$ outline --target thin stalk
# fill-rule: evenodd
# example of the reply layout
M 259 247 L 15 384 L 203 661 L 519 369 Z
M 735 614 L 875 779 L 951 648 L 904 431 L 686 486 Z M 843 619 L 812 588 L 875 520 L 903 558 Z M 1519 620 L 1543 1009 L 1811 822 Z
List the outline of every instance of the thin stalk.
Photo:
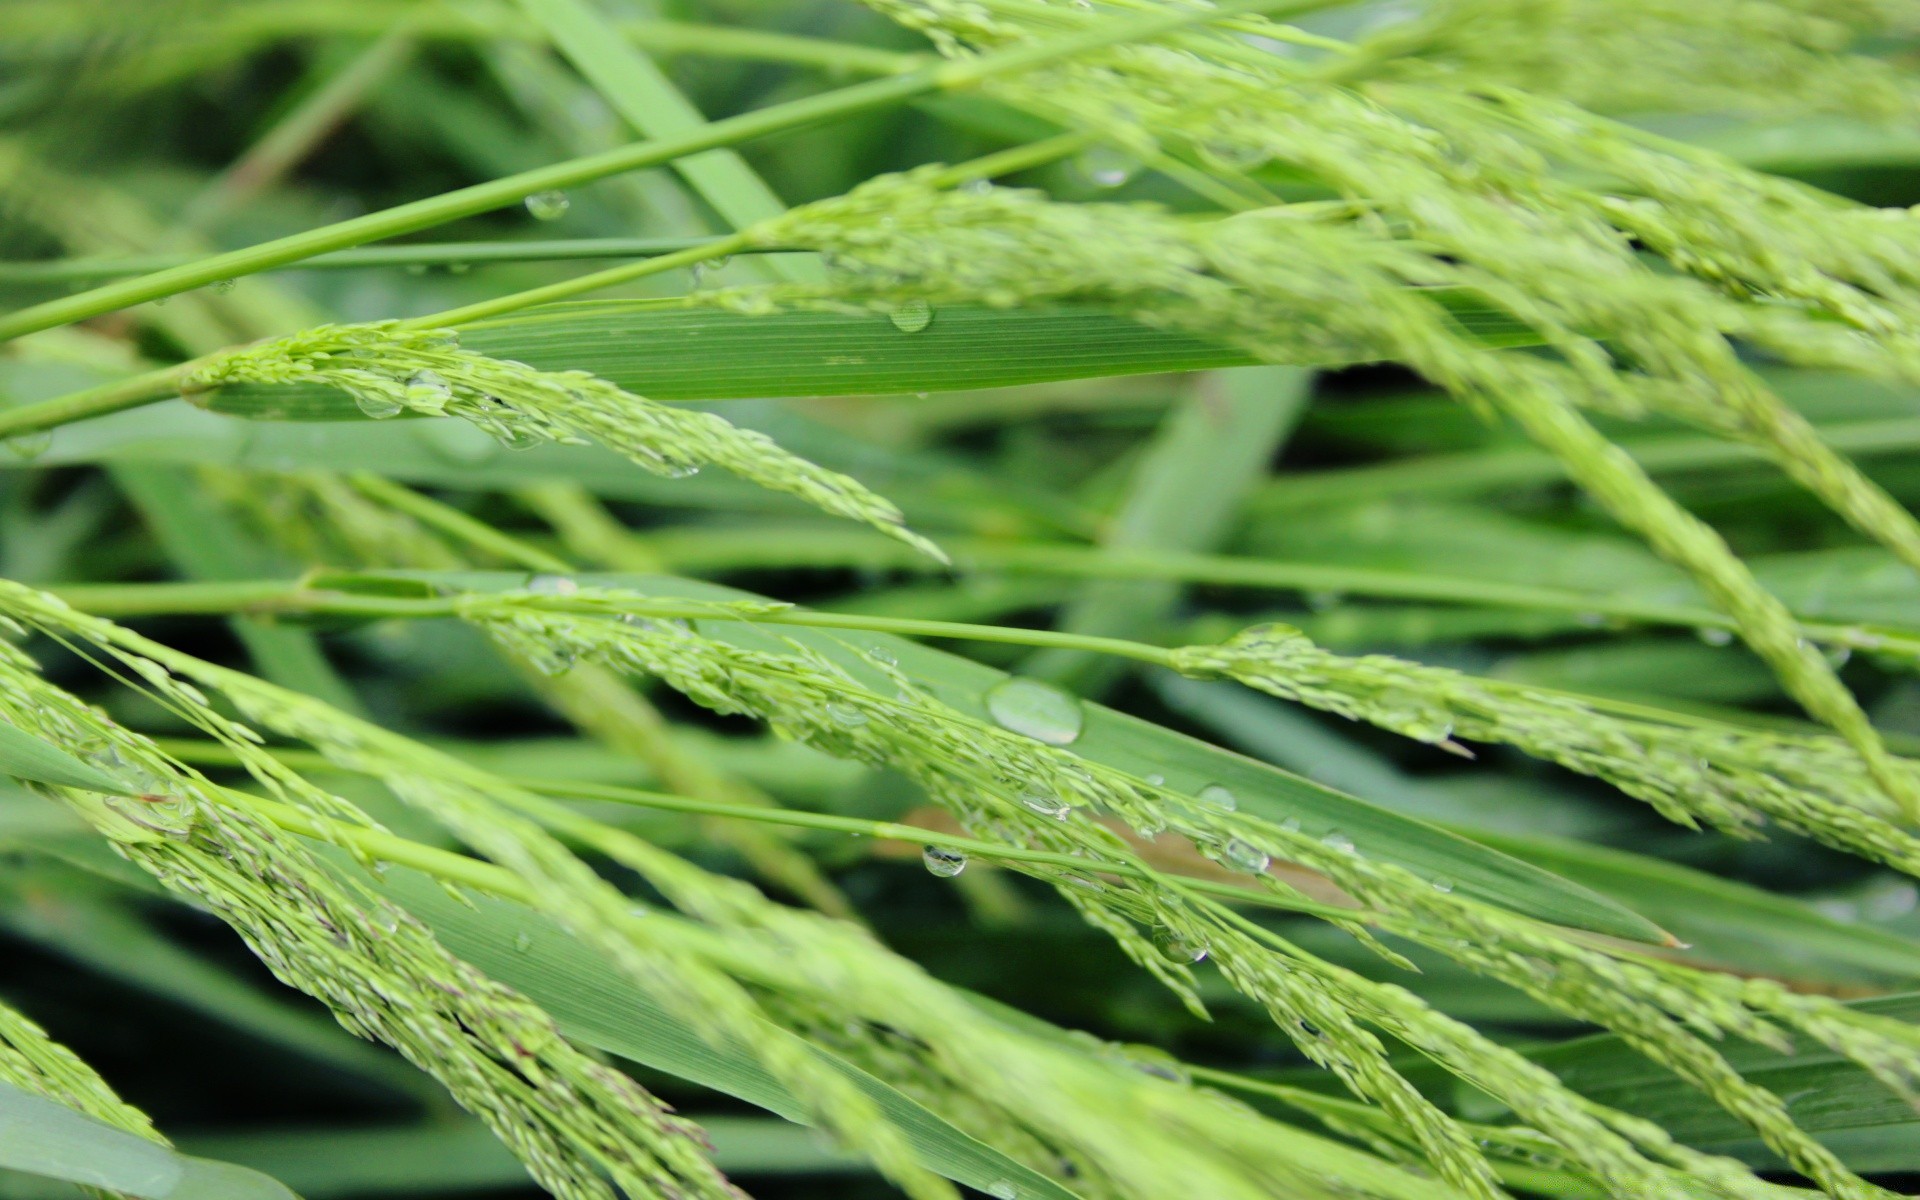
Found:
M 414 36 L 423 41 L 469 44 L 500 38 L 544 42 L 544 34 L 531 22 L 508 9 L 474 7 L 424 6 L 411 2 L 384 5 L 339 3 L 335 0 L 307 0 L 303 3 L 276 3 L 262 10 L 239 6 L 206 31 L 209 38 L 222 37 L 244 49 L 252 44 L 320 36 L 378 36 L 403 19 L 412 19 Z M 621 35 L 648 52 L 779 64 L 852 74 L 895 74 L 926 64 L 930 56 L 794 34 L 670 20 L 635 18 L 616 22 Z
M 753 243 L 744 233 L 705 241 L 683 250 L 606 269 L 601 271 L 411 319 L 402 323 L 403 327 L 419 329 L 452 327 L 502 315 L 540 304 L 551 303 L 647 277 L 728 257 L 749 247 Z
M 287 831 L 314 838 L 364 854 L 369 859 L 416 870 L 445 882 L 467 886 L 486 893 L 537 907 L 540 901 L 533 888 L 518 876 L 501 867 L 457 853 L 432 847 L 385 831 L 324 818 L 285 803 L 235 789 L 221 788 L 218 792 L 224 800 Z
M 431 618 L 457 615 L 458 598 L 419 599 L 355 594 L 313 587 L 301 581 L 263 581 L 73 585 L 49 589 L 76 607 L 101 616 L 120 618 L 156 615 L 264 615 L 305 613 L 383 618 Z M 759 623 L 845 629 L 1083 650 L 1120 656 L 1162 667 L 1172 664 L 1169 650 L 1135 642 L 1052 631 L 874 615 L 795 610 L 769 614 L 736 614 L 713 607 L 680 602 L 645 600 L 625 605 L 621 610 L 658 617 L 747 620 Z M 1427 580 L 1367 570 L 1227 559 L 1248 571 L 1186 574 L 1126 573 L 1137 557 L 1085 551 L 1075 560 L 1089 578 L 1176 578 L 1199 582 L 1251 582 L 1248 575 L 1292 580 L 1272 586 L 1366 592 L 1369 584 L 1383 585 L 1378 594 L 1403 596 L 1425 591 Z M 1675 627 L 1732 629 L 1732 619 L 1711 610 L 1613 601 L 1579 593 L 1547 591 L 1532 603 L 1519 590 L 1478 581 L 1440 580 L 1456 590 L 1435 589 L 1426 598 L 1497 606 L 1572 611 Z M 1809 621 L 1802 626 L 1810 639 L 1836 647 L 1920 655 L 1920 632 Z M 605 605 L 546 595 L 528 598 L 531 605 L 568 611 L 606 611 Z M 1209 556 L 1164 556 L 1136 560 L 1164 567 L 1167 560 L 1206 560 Z
M 183 363 L 40 402 L 0 409 L 0 440 L 50 429 L 74 422 L 143 406 L 178 394 L 180 382 L 194 364 Z
M 1373 466 L 1291 474 L 1271 481 L 1249 503 L 1254 513 L 1267 516 L 1391 495 L 1471 495 L 1499 489 L 1563 482 L 1568 477 L 1565 465 L 1551 455 L 1531 448 L 1513 447 L 1461 453 L 1424 455 Z M 1647 471 L 1657 473 L 1765 464 L 1765 454 L 1751 445 L 1710 436 L 1671 435 L 1625 439 L 1619 444 Z M 1863 457 L 1905 452 L 1920 444 L 1920 418 L 1903 417 L 1821 424 L 1821 437 L 1833 449 Z
M 290 263 L 322 253 L 381 240 L 516 204 L 535 192 L 573 188 L 605 178 L 795 128 L 903 102 L 931 92 L 966 90 L 994 77 L 1121 43 L 1162 37 L 1186 27 L 1244 13 L 1300 7 L 1300 0 L 1232 0 L 1215 8 L 1155 16 L 1007 49 L 977 58 L 938 64 L 724 119 L 675 137 L 638 143 L 501 178 L 308 231 L 28 307 L 0 319 L 0 342 Z
M 698 248 L 719 239 L 709 237 L 605 238 L 502 241 L 421 242 L 362 247 L 324 254 L 290 263 L 276 270 L 330 270 L 406 267 L 465 267 L 505 263 L 649 257 Z M 203 255 L 181 253 L 109 258 L 87 258 L 0 262 L 0 283 L 60 283 L 115 279 L 175 268 L 198 261 Z M 755 245 L 734 253 L 778 253 L 783 248 Z
M 755 248 L 749 231 L 705 241 L 680 251 L 412 319 L 402 324 L 412 328 L 439 328 L 459 326 L 543 304 L 561 301 L 673 270 L 716 261 Z M 975 179 L 1016 172 L 1078 152 L 1094 139 L 1082 133 L 1066 133 L 1024 146 L 1010 148 L 946 170 L 936 177 L 943 186 L 953 186 Z
M 607 801 L 646 809 L 845 834 L 957 851 L 978 860 L 1051 866 L 1154 882 L 1166 877 L 1148 867 L 998 843 L 898 823 L 779 808 L 730 804 L 625 787 L 507 776 L 510 783 L 547 797 Z M 1231 902 L 1341 920 L 1365 919 L 1363 911 L 1215 881 L 1182 877 L 1180 887 Z M 376 837 L 354 837 L 351 843 L 378 859 L 441 875 L 445 857 L 477 861 L 382 832 Z M 222 789 L 223 795 L 246 798 L 247 804 L 284 828 L 327 838 L 359 829 L 312 816 L 300 810 L 233 789 Z M 207 765 L 238 765 L 238 758 L 216 743 L 160 738 L 161 747 L 182 760 Z M 318 753 L 275 749 L 271 752 L 284 763 L 299 770 L 338 769 Z M 592 819 L 569 813 L 563 820 L 554 812 L 555 824 L 574 837 L 587 837 Z
M 960 570 L 996 570 L 1087 579 L 1148 580 L 1306 592 L 1343 593 L 1381 598 L 1583 614 L 1605 619 L 1700 628 L 1733 629 L 1732 619 L 1706 607 L 1638 601 L 1565 589 L 1338 565 L 1160 551 L 1115 550 L 1065 543 L 1012 543 L 994 539 L 950 538 L 942 541 Z M 685 537 L 669 532 L 634 537 L 636 549 L 674 573 L 717 574 L 729 571 L 789 567 L 863 566 L 918 571 L 934 569 L 883 539 L 858 532 L 799 527 L 757 529 L 703 530 Z M 1852 626 L 1821 626 L 1835 634 Z
M 465 599 L 460 596 L 421 598 L 360 594 L 330 590 L 297 580 L 142 584 L 80 585 L 53 590 L 70 604 L 96 615 L 119 617 L 168 614 L 273 616 L 299 614 L 351 616 L 373 619 L 428 619 L 460 616 Z M 745 613 L 706 603 L 624 596 L 616 607 L 591 597 L 539 594 L 522 597 L 528 607 L 587 615 L 618 613 L 662 619 L 711 619 L 787 626 L 860 630 L 914 637 L 935 637 L 1081 650 L 1123 656 L 1159 666 L 1172 666 L 1170 651 L 1126 640 L 1050 631 L 909 618 L 855 615 L 794 609 L 767 613 Z
M 377 474 L 357 472 L 348 476 L 349 484 L 366 496 L 414 518 L 430 528 L 455 538 L 487 554 L 537 571 L 567 573 L 574 569 L 566 561 L 504 533 L 450 506 Z

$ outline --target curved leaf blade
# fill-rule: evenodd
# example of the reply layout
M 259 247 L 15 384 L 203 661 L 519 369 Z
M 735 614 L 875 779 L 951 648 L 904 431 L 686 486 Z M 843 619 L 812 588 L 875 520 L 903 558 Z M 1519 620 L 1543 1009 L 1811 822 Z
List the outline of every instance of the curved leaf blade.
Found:
M 116 1192 L 146 1200 L 295 1200 L 294 1193 L 269 1175 L 236 1165 L 182 1155 L 164 1145 L 107 1125 L 54 1101 L 0 1081 L 0 1168 Z
M 427 923 L 450 952 L 517 989 L 550 1013 L 568 1036 L 605 1051 L 736 1097 L 791 1120 L 800 1121 L 806 1110 L 747 1050 L 707 1043 L 597 955 L 527 907 L 501 900 L 478 898 L 465 905 L 428 877 L 396 867 L 378 878 L 364 874 L 363 879 Z M 881 1080 L 809 1043 L 809 1049 L 847 1076 L 878 1105 L 930 1169 L 985 1192 L 1001 1183 L 1016 1187 L 1020 1196 L 1047 1200 L 1080 1200 L 1078 1194 L 980 1142 Z M 329 856 L 343 866 L 346 860 L 336 852 Z
M 960 305 L 939 307 L 930 326 L 905 334 L 879 312 L 789 310 L 756 316 L 670 301 L 622 300 L 554 305 L 462 328 L 460 341 L 468 349 L 550 370 L 582 369 L 656 401 L 910 393 L 989 388 L 1087 378 L 1246 365 L 1255 361 L 1243 351 L 1138 323 L 1123 314 L 1091 307 L 999 309 Z M 251 386 L 225 388 L 203 399 L 212 410 L 258 419 L 312 421 L 367 419 L 345 394 L 319 387 Z M 1490 345 L 1510 345 L 1538 339 L 1511 320 L 1467 298 L 1459 298 L 1458 318 Z
M 0 773 L 27 781 L 80 788 L 98 792 L 122 793 L 126 786 L 98 769 L 54 746 L 9 724 L 0 723 Z
M 1646 942 L 1669 943 L 1666 932 L 1624 905 L 1583 886 L 1451 832 L 1314 783 L 1302 777 L 1104 706 L 1085 702 L 1083 731 L 1071 748 L 1076 755 L 1140 776 L 1160 774 L 1169 788 L 1194 794 L 1211 784 L 1232 790 L 1242 811 L 1278 822 L 1292 817 L 1309 834 L 1343 833 L 1365 854 L 1453 882 L 1460 893 L 1549 922 Z M 983 696 L 1007 675 L 994 668 L 908 640 L 880 633 L 781 626 L 776 633 L 742 620 L 696 621 L 703 635 L 760 649 L 780 651 L 789 641 L 803 644 L 860 677 L 876 648 L 893 656 L 899 668 L 934 698 L 975 719 L 991 722 Z M 719 601 L 754 599 L 751 594 L 709 583 L 672 577 L 597 573 L 578 576 L 583 585 L 625 589 L 656 596 Z M 465 590 L 502 591 L 524 586 L 524 576 L 497 572 L 397 572 L 328 578 L 329 586 L 350 586 L 353 577 L 373 581 L 400 577 Z

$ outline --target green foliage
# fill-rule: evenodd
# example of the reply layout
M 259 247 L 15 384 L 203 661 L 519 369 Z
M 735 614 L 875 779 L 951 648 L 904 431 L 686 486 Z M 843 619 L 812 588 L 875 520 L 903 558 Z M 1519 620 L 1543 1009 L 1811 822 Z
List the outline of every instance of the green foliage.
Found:
M 778 1194 L 1068 1200 L 1498 1200 L 1518 1196 L 1882 1200 L 1918 1172 L 1920 896 L 1920 632 L 1912 409 L 1920 356 L 1920 157 L 1885 128 L 1916 113 L 1910 0 L 1358 4 L 1337 0 L 881 0 L 769 8 L 567 0 L 114 5 L 16 0 L 0 23 L 0 292 L 0 932 L 48 961 L 0 979 L 0 1184 L 161 1196 L 287 1194 L 262 1168 L 318 1195 L 483 1190 L 527 1177 L 565 1200 L 738 1197 L 765 1175 Z M 207 1161 L 175 1153 L 155 1128 L 212 1126 Z M 103 1026 L 154 1032 L 130 1058 Z M 450 242 L 393 241 L 462 221 Z

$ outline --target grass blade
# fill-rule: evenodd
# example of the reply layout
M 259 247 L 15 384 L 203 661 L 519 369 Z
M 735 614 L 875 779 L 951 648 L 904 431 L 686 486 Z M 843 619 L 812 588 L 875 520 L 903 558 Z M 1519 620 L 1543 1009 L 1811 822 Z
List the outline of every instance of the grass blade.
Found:
M 0 1081 L 0 1168 L 105 1189 L 146 1200 L 295 1200 L 292 1191 L 265 1174 L 230 1164 L 185 1156 L 159 1144 L 101 1123 L 55 1102 Z
M 1408 867 L 1424 876 L 1452 879 L 1461 893 L 1559 924 L 1655 943 L 1668 941 L 1665 932 L 1627 907 L 1538 868 L 1445 831 L 1144 720 L 1090 702 L 1083 706 L 1083 730 L 1072 746 L 1073 753 L 1139 776 L 1162 775 L 1167 787 L 1193 795 L 1209 785 L 1224 786 L 1236 796 L 1241 810 L 1275 821 L 1298 820 L 1304 832 L 1318 836 L 1337 829 L 1368 849 L 1367 854 Z M 934 698 L 968 716 L 991 722 L 983 697 L 1007 675 L 991 667 L 902 638 L 871 632 L 781 626 L 777 637 L 747 622 L 697 621 L 703 635 L 756 647 L 779 648 L 784 638 L 802 644 L 859 675 L 873 647 L 893 655 L 900 669 Z M 748 593 L 696 581 L 656 576 L 588 574 L 577 577 L 583 585 L 627 589 L 658 596 L 707 600 L 744 600 Z M 399 576 L 464 590 L 501 591 L 524 587 L 525 576 L 495 573 L 407 572 Z M 328 583 L 340 587 L 348 578 L 334 576 Z M 369 575 L 369 583 L 395 576 Z

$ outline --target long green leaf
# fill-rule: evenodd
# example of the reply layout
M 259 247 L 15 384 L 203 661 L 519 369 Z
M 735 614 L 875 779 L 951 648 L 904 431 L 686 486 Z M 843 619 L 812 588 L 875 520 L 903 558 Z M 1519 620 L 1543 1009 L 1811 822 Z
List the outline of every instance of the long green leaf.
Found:
M 125 785 L 98 769 L 54 746 L 11 725 L 0 723 L 0 773 L 24 780 L 110 793 L 124 792 Z
M 1092 307 L 1023 308 L 1017 311 L 955 305 L 938 308 L 926 328 L 903 333 L 885 313 L 799 310 L 754 316 L 668 301 L 606 301 L 556 305 L 464 327 L 460 339 L 466 348 L 548 369 L 583 369 L 651 399 L 684 400 L 910 393 L 1009 386 L 1071 379 L 1244 365 L 1252 361 L 1245 353 L 1181 334 L 1144 326 L 1122 315 Z M 224 388 L 206 400 L 217 411 L 270 420 L 362 420 L 364 416 L 344 393 L 317 387 L 251 386 Z M 1463 303 L 1463 317 L 1491 344 L 1515 344 L 1527 335 L 1499 314 Z
M 1723 1052 L 1744 1077 L 1782 1097 L 1797 1123 L 1841 1154 L 1855 1170 L 1875 1172 L 1920 1170 L 1920 1113 L 1860 1067 L 1804 1039 L 1792 1056 L 1748 1044 L 1730 1045 Z M 1562 1044 L 1530 1055 L 1584 1094 L 1659 1124 L 1682 1142 L 1776 1168 L 1780 1161 L 1754 1138 L 1752 1130 L 1716 1106 L 1701 1103 L 1699 1093 L 1608 1034 Z M 1920 1024 L 1920 993 L 1855 1002 L 1861 1010 Z
M 736 1097 L 794 1121 L 807 1110 L 742 1047 L 712 1046 L 595 954 L 525 906 L 484 898 L 467 905 L 451 897 L 441 885 L 415 872 L 397 869 L 367 880 L 429 924 L 450 951 L 524 993 L 550 1013 L 569 1036 L 606 1051 Z M 1016 1186 L 1019 1196 L 1046 1200 L 1078 1200 L 1075 1192 L 1029 1169 L 965 1133 L 889 1085 L 824 1050 L 809 1048 L 850 1078 L 903 1133 L 928 1168 L 986 1192 L 997 1184 Z
M 221 1162 L 182 1155 L 165 1146 L 101 1123 L 57 1102 L 0 1081 L 0 1168 L 107 1190 L 147 1200 L 294 1200 L 294 1194 L 278 1181 L 257 1171 Z
M 1083 705 L 1084 727 L 1071 748 L 1076 755 L 1140 776 L 1160 774 L 1169 788 L 1193 794 L 1214 783 L 1234 792 L 1241 810 L 1275 821 L 1294 819 L 1309 834 L 1343 833 L 1364 853 L 1431 876 L 1452 879 L 1461 892 L 1550 922 L 1646 941 L 1666 941 L 1662 930 L 1621 904 L 1526 863 L 1427 824 L 1321 786 L 1303 778 L 1115 710 L 1091 703 Z M 994 668 L 888 634 L 785 626 L 775 632 L 741 621 L 701 621 L 703 635 L 777 653 L 795 641 L 860 675 L 875 648 L 892 655 L 905 673 L 934 698 L 968 716 L 991 722 L 983 697 L 1007 675 Z M 709 600 L 749 599 L 748 593 L 697 581 L 657 576 L 594 574 L 580 576 L 582 584 L 629 589 L 650 595 Z M 402 572 L 395 575 L 459 589 L 497 591 L 524 586 L 525 576 L 482 572 Z M 338 576 L 328 582 L 339 587 L 349 580 Z
M 463 1192 L 532 1186 L 523 1165 L 477 1120 L 391 1127 L 269 1130 L 184 1139 L 184 1145 L 195 1153 L 247 1165 L 287 1182 L 308 1200 L 326 1200 L 346 1196 Z M 806 1174 L 865 1170 L 862 1162 L 826 1148 L 805 1128 L 778 1119 L 695 1115 L 694 1119 L 713 1142 L 715 1163 L 730 1175 L 759 1173 Z
M 1804 902 L 1656 858 L 1575 840 L 1567 834 L 1599 835 L 1596 817 L 1575 795 L 1557 791 L 1549 780 L 1473 779 L 1468 787 L 1451 787 L 1433 777 L 1407 775 L 1295 707 L 1232 685 L 1156 676 L 1156 690 L 1172 707 L 1261 757 L 1363 793 L 1396 810 L 1426 817 L 1477 841 L 1629 904 L 1688 945 L 1686 962 L 1831 987 L 1909 986 L 1920 977 L 1920 943 L 1886 930 L 1834 920 Z

